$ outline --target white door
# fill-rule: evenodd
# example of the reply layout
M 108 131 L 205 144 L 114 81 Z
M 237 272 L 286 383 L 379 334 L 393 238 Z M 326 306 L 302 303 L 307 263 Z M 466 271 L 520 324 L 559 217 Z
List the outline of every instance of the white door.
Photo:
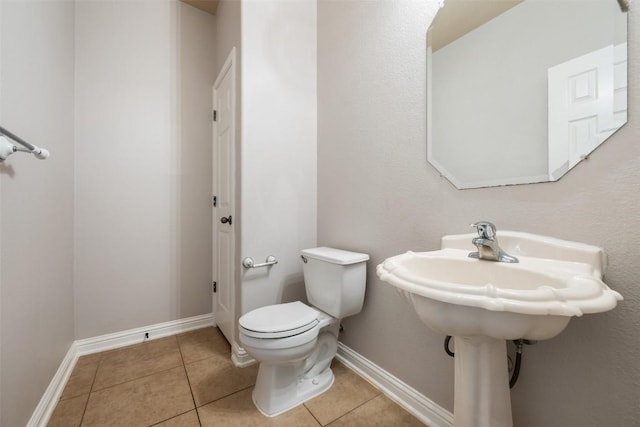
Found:
M 218 326 L 229 342 L 233 343 L 235 332 L 235 274 L 234 265 L 235 236 L 234 229 L 237 222 L 234 209 L 235 182 L 235 47 L 230 54 L 214 84 L 213 91 L 214 120 L 213 125 L 213 190 L 214 194 L 213 221 L 213 279 L 216 283 L 217 291 L 214 295 L 215 319 Z
M 551 181 L 556 179 L 583 159 L 626 122 L 627 51 L 625 43 L 617 46 L 608 46 L 550 68 L 548 72 L 549 132 L 549 171 Z

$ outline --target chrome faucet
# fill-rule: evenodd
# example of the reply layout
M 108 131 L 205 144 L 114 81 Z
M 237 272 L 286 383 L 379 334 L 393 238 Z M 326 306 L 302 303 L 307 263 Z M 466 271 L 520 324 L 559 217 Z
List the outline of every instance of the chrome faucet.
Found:
M 478 237 L 472 239 L 472 243 L 478 248 L 478 251 L 469 253 L 468 257 L 484 260 L 495 261 L 500 262 L 515 263 L 519 262 L 517 258 L 506 253 L 500 248 L 496 234 L 496 228 L 493 223 L 486 221 L 480 221 L 470 225 L 475 228 L 478 234 Z

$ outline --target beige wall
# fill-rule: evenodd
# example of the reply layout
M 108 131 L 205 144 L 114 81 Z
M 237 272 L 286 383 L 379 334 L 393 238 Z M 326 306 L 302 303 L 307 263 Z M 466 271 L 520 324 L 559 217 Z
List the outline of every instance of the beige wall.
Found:
M 239 74 L 241 34 L 241 2 L 237 0 L 220 0 L 216 12 L 215 18 L 216 22 L 215 45 L 216 67 L 216 76 L 220 71 L 233 47 L 236 47 L 237 62 L 236 67 Z M 235 85 L 241 85 L 238 80 Z M 239 93 L 239 86 L 236 91 Z
M 17 2 L 0 1 L 0 125 L 51 151 L 51 158 L 43 162 L 19 153 L 0 166 L 0 231 L 2 239 L 0 262 L 0 425 L 25 425 L 74 338 L 82 338 L 211 312 L 211 249 L 211 88 L 215 75 L 215 17 L 175 1 L 117 2 Z
M 75 249 L 75 308 L 76 338 L 85 338 L 178 318 L 180 290 L 176 285 L 177 269 L 176 225 L 177 207 L 177 149 L 175 120 L 176 70 L 174 53 L 175 31 L 170 3 L 145 0 L 140 2 L 78 1 L 76 7 L 76 80 Z
M 0 166 L 0 232 L 2 240 L 0 258 L 0 426 L 22 426 L 26 424 L 73 340 L 73 164 L 74 160 L 73 133 L 74 38 L 73 33 L 74 8 L 71 2 L 51 2 L 41 1 L 23 2 L 2 0 L 0 5 L 0 124 L 27 141 L 50 150 L 51 157 L 43 162 L 26 153 L 14 154 Z
M 179 117 L 178 121 L 179 137 L 179 157 L 180 167 L 178 175 L 180 185 L 178 195 L 179 199 L 178 224 L 178 288 L 180 293 L 178 317 L 182 318 L 211 312 L 212 302 L 211 295 L 212 225 L 211 197 L 212 193 L 212 88 L 215 78 L 215 47 L 216 17 L 184 3 L 179 2 L 178 22 L 179 30 L 178 60 L 179 68 Z
M 259 0 L 242 2 L 242 33 L 243 53 L 242 77 L 244 90 L 242 98 L 242 156 L 241 163 L 242 223 L 241 257 L 253 257 L 256 262 L 263 262 L 269 254 L 278 258 L 278 264 L 267 269 L 243 270 L 241 274 L 241 315 L 258 307 L 305 298 L 300 250 L 316 246 L 316 163 L 317 116 L 316 5 L 314 1 Z
M 629 123 L 584 162 L 556 183 L 461 191 L 455 189 L 426 162 L 426 131 L 425 34 L 436 5 L 420 0 L 350 2 L 319 0 L 318 15 L 318 243 L 362 251 L 371 254 L 364 312 L 344 321 L 345 330 L 340 340 L 449 410 L 453 409 L 453 360 L 442 351 L 443 337 L 428 330 L 397 294 L 375 276 L 375 266 L 386 257 L 408 250 L 436 250 L 443 234 L 469 232 L 468 224 L 477 219 L 492 219 L 500 229 L 522 230 L 603 246 L 610 257 L 606 282 L 626 298 L 613 312 L 574 319 L 559 337 L 526 348 L 519 382 L 512 392 L 515 425 L 520 427 L 631 426 L 640 418 L 640 366 L 637 361 L 639 350 L 640 305 L 638 247 L 640 240 L 640 115 L 640 86 L 636 77 L 640 71 L 640 24 L 632 9 L 629 26 L 630 66 Z
M 211 171 L 210 154 L 210 89 L 213 79 L 214 32 L 213 21 L 204 13 L 173 1 L 148 0 L 131 2 L 81 1 L 76 3 L 76 58 L 75 267 L 75 316 L 76 338 L 84 338 L 202 314 L 210 313 Z M 182 45 L 192 39 L 198 39 L 198 45 Z

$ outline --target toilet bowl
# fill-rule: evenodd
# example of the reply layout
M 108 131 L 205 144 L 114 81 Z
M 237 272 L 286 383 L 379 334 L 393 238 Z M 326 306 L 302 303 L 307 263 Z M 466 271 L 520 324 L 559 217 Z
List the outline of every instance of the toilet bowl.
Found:
M 260 363 L 255 387 L 252 395 L 255 406 L 266 416 L 276 416 L 325 391 L 332 385 L 334 377 L 329 367 L 337 349 L 337 330 L 339 326 L 339 320 L 299 302 L 262 307 L 251 312 L 249 317 L 243 317 L 240 323 L 240 340 L 244 349 Z M 316 316 L 311 323 L 291 317 L 291 323 L 281 331 L 275 331 L 272 325 L 274 314 L 295 314 L 303 311 Z
M 328 248 L 315 248 L 302 251 L 303 267 L 307 297 L 312 307 L 299 301 L 262 307 L 244 314 L 239 321 L 239 339 L 244 349 L 260 363 L 255 386 L 252 395 L 254 403 L 260 412 L 267 416 L 276 416 L 326 391 L 333 384 L 334 376 L 330 366 L 337 350 L 337 340 L 341 318 L 360 312 L 363 305 L 368 255 Z

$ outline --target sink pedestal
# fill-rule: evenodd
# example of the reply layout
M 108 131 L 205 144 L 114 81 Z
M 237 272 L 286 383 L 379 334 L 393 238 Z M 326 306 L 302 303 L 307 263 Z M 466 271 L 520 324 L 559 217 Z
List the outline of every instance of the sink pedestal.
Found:
M 418 253 L 411 251 L 385 259 L 377 268 L 378 277 L 396 288 L 411 305 L 425 325 L 440 334 L 454 337 L 455 369 L 454 427 L 513 427 L 507 364 L 506 340 L 515 339 L 543 340 L 557 336 L 567 325 L 572 317 L 590 313 L 599 313 L 613 309 L 623 297 L 601 281 L 606 265 L 606 256 L 602 248 L 533 234 L 506 231 L 500 233 L 501 249 L 519 258 L 519 263 L 494 262 L 470 258 L 469 253 L 474 250 L 476 234 L 444 236 L 440 250 Z
M 461 337 L 454 336 L 455 366 L 454 427 L 513 427 L 511 409 L 506 341 L 483 336 Z

